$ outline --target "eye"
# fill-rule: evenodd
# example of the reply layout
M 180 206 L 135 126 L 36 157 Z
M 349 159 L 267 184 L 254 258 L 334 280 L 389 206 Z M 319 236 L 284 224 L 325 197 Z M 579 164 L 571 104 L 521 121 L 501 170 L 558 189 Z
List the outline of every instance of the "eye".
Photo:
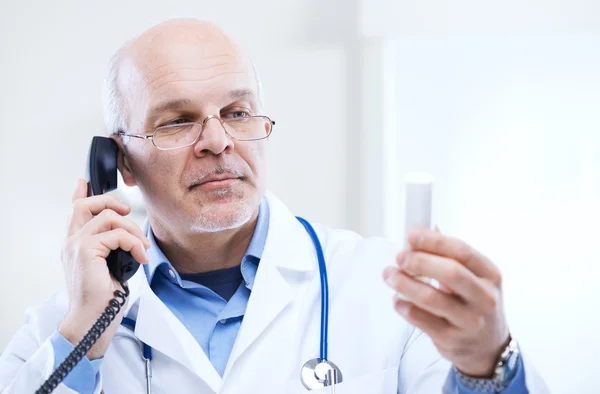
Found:
M 192 120 L 188 118 L 179 118 L 172 120 L 165 123 L 161 126 L 169 126 L 181 124 L 188 123 L 192 122 Z
M 238 119 L 250 117 L 252 115 L 247 111 L 232 111 L 225 114 L 224 114 L 223 118 L 230 119 Z

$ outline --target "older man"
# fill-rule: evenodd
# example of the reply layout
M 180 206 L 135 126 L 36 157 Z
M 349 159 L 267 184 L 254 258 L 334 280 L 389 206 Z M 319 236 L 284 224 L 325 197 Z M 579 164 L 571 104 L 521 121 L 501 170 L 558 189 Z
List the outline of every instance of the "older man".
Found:
M 84 180 L 78 182 L 73 198 L 73 211 L 62 256 L 68 293 L 59 293 L 28 314 L 27 324 L 18 332 L 0 359 L 0 393 L 33 393 L 63 361 L 98 318 L 117 289 L 124 289 L 109 273 L 105 260 L 111 250 L 122 248 L 144 265 L 129 282 L 128 303 L 81 361 L 55 390 L 62 393 L 195 393 L 301 393 L 312 385 L 300 379 L 306 360 L 320 360 L 319 312 L 321 291 L 315 246 L 302 225 L 277 198 L 265 191 L 266 143 L 275 122 L 263 115 L 258 77 L 248 56 L 215 26 L 195 20 L 173 20 L 155 26 L 118 51 L 107 83 L 107 130 L 119 146 L 118 167 L 127 186 L 137 185 L 145 198 L 148 222 L 143 230 L 126 217 L 130 208 L 108 195 L 88 197 Z M 390 242 L 314 225 L 326 258 L 330 289 L 329 358 L 341 369 L 341 375 L 304 374 L 319 392 L 362 393 L 469 393 L 477 392 L 546 393 L 545 386 L 510 335 L 502 305 L 501 274 L 490 261 L 464 243 L 433 231 L 419 230 L 408 235 L 411 249 L 398 252 Z M 413 278 L 421 274 L 437 279 L 442 285 L 438 290 Z M 144 359 L 151 356 L 154 365 L 150 379 Z M 403 295 L 390 300 L 391 289 Z

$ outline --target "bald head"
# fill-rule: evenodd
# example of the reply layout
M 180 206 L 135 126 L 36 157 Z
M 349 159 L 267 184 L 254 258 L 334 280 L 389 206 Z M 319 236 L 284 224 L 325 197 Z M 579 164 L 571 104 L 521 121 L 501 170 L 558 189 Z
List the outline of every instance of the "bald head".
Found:
M 120 48 L 111 60 L 104 90 L 104 111 L 106 131 L 111 134 L 119 130 L 134 132 L 138 128 L 143 127 L 142 119 L 136 118 L 137 123 L 132 124 L 133 106 L 141 100 L 148 100 L 148 90 L 157 94 L 164 85 L 175 83 L 178 78 L 170 78 L 176 71 L 180 80 L 187 78 L 196 82 L 216 77 L 209 70 L 217 67 L 230 74 L 246 74 L 252 78 L 256 97 L 259 107 L 263 105 L 261 84 L 255 66 L 244 50 L 218 27 L 210 23 L 194 19 L 173 19 L 154 26 L 141 34 Z

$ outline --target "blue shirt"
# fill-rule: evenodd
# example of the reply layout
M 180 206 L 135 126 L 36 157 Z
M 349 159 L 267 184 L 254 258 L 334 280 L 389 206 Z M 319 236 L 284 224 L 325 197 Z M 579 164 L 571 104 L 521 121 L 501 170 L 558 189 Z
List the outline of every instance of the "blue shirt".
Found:
M 173 267 L 158 247 L 151 230 L 147 234 L 152 245 L 148 252 L 151 262 L 143 266 L 150 285 L 154 292 L 186 327 L 198 342 L 217 371 L 222 377 L 243 318 L 267 237 L 269 220 L 269 210 L 268 205 L 264 199 L 260 206 L 256 227 L 248 248 L 242 260 L 240 268 L 243 281 L 228 302 L 208 287 L 189 280 L 183 280 L 181 276 Z
M 155 293 L 182 322 L 198 342 L 217 371 L 222 377 L 240 327 L 246 308 L 267 237 L 270 213 L 267 201 L 263 200 L 260 206 L 256 228 L 248 248 L 242 260 L 240 267 L 243 280 L 231 298 L 227 301 L 209 288 L 194 281 L 184 279 L 173 267 L 157 245 L 150 227 L 147 234 L 152 246 L 147 250 L 151 261 L 143 267 L 150 286 Z M 69 388 L 83 394 L 92 393 L 99 379 L 99 371 L 102 359 L 91 361 L 85 357 L 62 382 Z M 51 339 L 54 348 L 56 369 L 73 349 L 73 345 L 56 331 Z M 516 374 L 509 387 L 502 392 L 506 394 L 519 394 L 526 393 L 524 368 L 519 358 Z M 479 394 L 461 385 L 452 368 L 444 387 L 444 394 Z

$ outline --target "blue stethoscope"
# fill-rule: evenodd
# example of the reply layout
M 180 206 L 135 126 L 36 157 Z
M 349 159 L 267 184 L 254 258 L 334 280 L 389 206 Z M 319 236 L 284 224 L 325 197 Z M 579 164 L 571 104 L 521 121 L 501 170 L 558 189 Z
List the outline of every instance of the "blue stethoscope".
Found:
M 314 229 L 309 222 L 300 217 L 296 217 L 299 222 L 303 225 L 310 236 L 317 254 L 320 275 L 321 297 L 320 351 L 320 357 L 307 361 L 303 366 L 301 370 L 301 380 L 304 386 L 309 390 L 313 390 L 331 386 L 332 393 L 334 393 L 335 385 L 342 382 L 343 377 L 339 367 L 327 359 L 328 346 L 328 309 L 329 305 L 328 282 L 325 260 L 321 244 L 317 235 Z M 142 353 L 145 364 L 146 386 L 146 393 L 151 394 L 152 362 L 152 348 L 142 341 Z M 136 325 L 136 321 L 129 318 L 124 318 L 120 324 L 134 331 Z

